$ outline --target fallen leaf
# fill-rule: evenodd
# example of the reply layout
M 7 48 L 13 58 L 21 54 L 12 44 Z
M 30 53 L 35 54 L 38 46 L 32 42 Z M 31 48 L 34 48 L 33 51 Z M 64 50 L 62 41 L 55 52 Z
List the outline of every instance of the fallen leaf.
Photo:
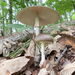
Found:
M 21 70 L 24 66 L 26 66 L 30 59 L 25 58 L 25 56 L 21 57 L 20 57 L 13 59 L 7 60 L 1 63 L 0 66 L 0 75 L 7 75 L 7 73 L 10 73 L 8 75 L 10 75 Z
M 33 39 L 30 43 L 30 44 L 27 51 L 25 55 L 27 57 L 34 57 L 35 53 L 35 45 Z

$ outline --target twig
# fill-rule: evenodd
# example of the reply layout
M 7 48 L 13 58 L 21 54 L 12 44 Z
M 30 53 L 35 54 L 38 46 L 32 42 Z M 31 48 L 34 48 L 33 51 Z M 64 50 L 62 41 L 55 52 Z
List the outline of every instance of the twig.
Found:
M 62 57 L 63 57 L 67 50 L 69 50 L 69 48 L 73 47 L 69 45 L 66 45 L 61 55 L 60 55 L 56 61 L 57 65 L 58 64 Z

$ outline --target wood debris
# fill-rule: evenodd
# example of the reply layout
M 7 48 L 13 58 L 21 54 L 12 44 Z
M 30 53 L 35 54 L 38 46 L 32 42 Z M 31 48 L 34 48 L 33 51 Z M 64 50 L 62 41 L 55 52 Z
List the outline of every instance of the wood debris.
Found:
M 31 35 L 31 39 L 32 37 L 33 32 L 31 31 L 27 31 L 29 32 L 25 31 L 21 32 L 23 33 L 18 33 L 11 35 L 3 37 L 0 37 L 0 54 L 4 54 L 2 55 L 6 57 L 9 56 L 10 51 L 12 51 L 16 49 L 18 44 L 19 47 L 18 42 L 19 44 L 19 42 L 24 40 L 24 41 L 29 39 L 30 37 L 30 33 Z

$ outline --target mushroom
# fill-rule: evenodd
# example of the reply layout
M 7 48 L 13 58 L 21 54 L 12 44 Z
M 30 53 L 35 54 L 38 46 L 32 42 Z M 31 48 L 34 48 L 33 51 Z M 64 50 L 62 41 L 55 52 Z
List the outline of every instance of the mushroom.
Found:
M 18 13 L 17 18 L 19 21 L 25 24 L 29 25 L 34 26 L 34 28 L 36 36 L 39 35 L 40 31 L 39 30 L 39 26 L 43 25 L 42 26 L 49 24 L 55 23 L 59 18 L 59 16 L 57 12 L 50 8 L 42 6 L 31 6 L 33 7 L 29 7 L 25 8 Z
M 20 22 L 24 24 L 31 25 L 31 26 L 34 26 L 34 32 L 37 37 L 40 34 L 40 31 L 39 31 L 39 26 L 43 25 L 42 26 L 48 25 L 47 24 L 52 24 L 52 23 L 55 23 L 59 19 L 59 16 L 57 12 L 50 8 L 47 7 L 44 7 L 44 6 L 32 6 L 32 7 L 27 7 L 27 8 L 25 8 L 18 13 L 17 18 Z M 41 47 L 42 47 L 41 50 L 42 50 L 42 48 L 45 48 L 43 47 L 45 45 L 41 43 Z M 43 56 L 44 52 L 42 52 L 43 53 L 42 56 Z M 44 50 L 43 50 L 44 51 Z M 45 59 L 45 58 L 44 59 Z
M 45 48 L 44 50 L 46 44 L 54 42 L 53 41 L 53 37 L 48 34 L 39 34 L 39 35 L 35 37 L 35 41 L 39 43 L 40 43 L 41 47 L 40 53 L 41 51 L 41 56 L 40 67 L 42 66 L 45 60 L 45 56 L 44 52 Z

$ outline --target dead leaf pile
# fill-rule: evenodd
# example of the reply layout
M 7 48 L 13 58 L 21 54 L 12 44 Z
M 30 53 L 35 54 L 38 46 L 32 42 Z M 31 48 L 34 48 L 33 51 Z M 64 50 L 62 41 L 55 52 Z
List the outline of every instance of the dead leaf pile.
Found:
M 64 31 L 63 33 L 63 31 L 57 34 L 54 38 L 54 43 L 50 44 L 48 44 L 45 48 L 45 60 L 42 66 L 39 66 L 41 58 L 40 47 L 34 40 L 28 41 L 26 42 L 28 43 L 20 42 L 21 41 L 17 42 L 15 42 L 11 40 L 6 39 L 5 41 L 0 44 L 0 49 L 2 49 L 2 46 L 4 50 L 1 50 L 0 53 L 1 55 L 3 51 L 3 53 L 6 57 L 9 54 L 10 58 L 2 57 L 0 59 L 0 75 L 75 75 L 75 38 L 74 34 L 70 34 L 73 32 L 70 32 L 70 28 L 68 31 Z M 12 50 L 11 54 L 10 55 L 9 53 L 12 46 L 15 47 Z M 17 50 L 13 51 L 15 49 L 16 45 L 16 43 L 17 43 Z M 7 51 L 5 50 L 8 49 Z

